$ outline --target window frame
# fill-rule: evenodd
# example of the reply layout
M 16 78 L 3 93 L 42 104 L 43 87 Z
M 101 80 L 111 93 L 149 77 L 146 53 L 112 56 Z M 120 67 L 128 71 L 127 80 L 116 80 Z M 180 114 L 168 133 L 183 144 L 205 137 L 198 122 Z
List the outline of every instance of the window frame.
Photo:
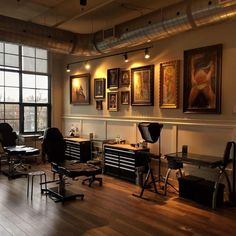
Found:
M 39 58 L 36 57 L 36 49 L 41 49 L 39 48 L 30 47 L 35 50 L 35 71 L 31 71 L 23 70 L 22 63 L 24 55 L 23 55 L 22 51 L 22 47 L 29 47 L 25 45 L 23 46 L 11 43 L 9 43 L 18 46 L 19 50 L 18 56 L 19 58 L 19 67 L 15 67 L 11 68 L 11 67 L 5 65 L 5 54 L 10 54 L 5 52 L 5 44 L 10 44 L 7 42 L 0 42 L 4 44 L 3 49 L 3 56 L 4 58 L 3 65 L 0 65 L 0 71 L 16 72 L 19 73 L 19 102 L 6 102 L 5 99 L 5 95 L 4 96 L 4 101 L 0 103 L 1 104 L 15 104 L 19 105 L 19 133 L 26 134 L 35 134 L 40 133 L 43 131 L 41 130 L 36 130 L 38 129 L 37 124 L 37 107 L 46 107 L 47 111 L 47 127 L 50 127 L 51 123 L 51 75 L 48 73 L 49 69 L 49 54 L 47 50 L 47 55 L 46 59 L 44 59 L 47 63 L 47 73 L 40 72 L 36 72 L 36 60 L 38 59 L 42 59 L 41 57 Z M 23 87 L 23 74 L 30 74 L 35 75 L 35 80 L 37 75 L 40 75 L 47 76 L 48 80 L 48 88 L 46 89 L 42 89 L 43 90 L 47 90 L 47 96 L 48 100 L 47 103 L 37 102 L 36 101 L 36 96 L 35 98 L 35 102 L 23 102 L 23 89 L 26 87 Z M 24 122 L 24 108 L 28 106 L 31 107 L 35 107 L 35 121 L 34 128 L 35 126 L 35 131 L 25 131 Z M 5 108 L 4 109 L 4 115 L 3 119 L 0 120 L 4 122 L 6 121 L 6 117 Z M 35 97 L 36 95 L 36 91 L 41 89 L 37 89 L 35 84 L 35 88 L 31 88 L 35 90 Z M 4 86 L 0 86 L 4 88 L 10 86 L 5 86 L 5 74 L 4 77 Z

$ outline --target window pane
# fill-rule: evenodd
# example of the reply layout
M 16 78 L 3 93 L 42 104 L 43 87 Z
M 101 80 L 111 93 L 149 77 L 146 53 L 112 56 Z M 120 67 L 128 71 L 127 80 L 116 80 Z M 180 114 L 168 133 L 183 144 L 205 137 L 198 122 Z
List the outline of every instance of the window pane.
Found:
M 5 54 L 5 65 L 8 66 L 15 67 L 19 67 L 19 58 L 18 54 L 17 56 L 15 55 Z
M 5 122 L 1 120 L 5 119 L 4 118 L 4 104 L 0 104 L 0 123 Z
M 14 131 L 19 133 L 19 120 L 5 120 L 5 122 L 10 124 L 12 127 Z
M 3 86 L 4 84 L 4 72 L 2 71 L 0 71 L 0 86 Z
M 5 87 L 5 102 L 19 102 L 19 88 L 17 88 Z
M 4 102 L 4 87 L 0 87 L 0 102 Z
M 4 43 L 0 42 L 0 52 L 3 52 L 3 44 Z
M 17 104 L 5 104 L 5 119 L 13 119 L 11 120 L 18 119 L 19 121 L 19 105 Z
M 36 102 L 39 103 L 48 103 L 48 90 L 36 90 Z
M 15 54 L 18 55 L 19 53 L 19 46 L 14 44 L 5 43 L 5 53 Z
M 23 57 L 22 58 L 22 69 L 26 71 L 33 71 L 34 73 L 35 69 L 35 58 Z
M 47 60 L 37 59 L 36 60 L 36 72 L 48 73 L 47 72 Z
M 38 75 L 36 75 L 36 88 L 48 89 L 48 76 Z
M 22 55 L 24 56 L 35 57 L 35 48 L 24 46 L 22 46 Z
M 24 107 L 24 132 L 35 132 L 35 107 Z
M 5 86 L 12 86 L 19 87 L 19 73 L 11 72 L 7 72 L 6 70 L 5 75 Z
M 26 88 L 35 88 L 35 75 L 31 74 L 22 74 L 22 86 Z
M 36 58 L 47 59 L 47 50 L 41 49 L 37 49 L 36 47 Z
M 4 60 L 3 57 L 4 59 L 4 54 L 2 53 L 0 53 L 0 65 L 4 65 Z
M 35 90 L 33 89 L 23 89 L 23 102 L 31 103 L 35 103 Z
M 37 107 L 37 131 L 42 131 L 46 129 L 47 127 L 47 119 L 48 121 L 47 112 L 47 107 Z

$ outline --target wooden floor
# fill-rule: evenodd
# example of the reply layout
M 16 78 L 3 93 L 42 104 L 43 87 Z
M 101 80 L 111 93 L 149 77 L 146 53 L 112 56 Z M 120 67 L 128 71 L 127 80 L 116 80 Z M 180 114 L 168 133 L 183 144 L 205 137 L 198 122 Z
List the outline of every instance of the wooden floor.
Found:
M 235 235 L 236 229 L 236 208 L 230 208 L 224 207 L 215 211 L 183 199 L 179 199 L 177 194 L 172 194 L 166 197 L 146 191 L 144 195 L 150 200 L 145 200 L 134 197 L 131 193 L 138 192 L 139 188 L 134 185 L 108 176 L 104 176 L 104 185 L 101 187 L 95 184 L 92 188 L 81 184 L 81 181 L 73 181 L 68 187 L 74 191 L 84 193 L 85 197 L 83 201 L 79 200 L 70 201 L 63 204 L 54 202 L 50 198 L 40 194 L 38 182 L 35 181 L 35 189 L 33 200 L 27 200 L 26 192 L 27 182 L 27 178 L 21 178 L 10 180 L 5 176 L 0 174 L 0 236 L 13 235 L 19 236 L 22 235 L 38 236 L 39 235 L 54 236 L 85 235 L 98 236 L 102 235 L 117 236 L 122 235 L 133 236 L 157 235 L 184 236 L 189 235 L 194 236 L 229 235 Z M 39 166 L 36 166 L 41 170 L 48 165 Z M 52 175 L 49 171 L 48 176 Z

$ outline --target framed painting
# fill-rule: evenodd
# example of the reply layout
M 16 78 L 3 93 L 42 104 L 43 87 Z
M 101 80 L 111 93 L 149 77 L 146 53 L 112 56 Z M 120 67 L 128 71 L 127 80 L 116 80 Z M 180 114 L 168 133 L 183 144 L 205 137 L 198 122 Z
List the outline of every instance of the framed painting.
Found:
M 120 81 L 120 86 L 125 87 L 130 85 L 130 71 L 128 70 L 123 70 L 122 72 L 121 70 Z
M 174 60 L 176 61 L 171 61 L 163 63 L 160 64 L 160 100 L 159 98 L 160 104 L 160 108 L 178 108 L 179 89 L 179 79 L 180 73 L 179 75 L 180 69 L 180 61 L 178 60 Z
M 118 92 L 108 92 L 108 102 L 107 107 L 109 111 L 118 111 Z
M 103 101 L 101 100 L 97 100 L 96 103 L 96 110 L 103 110 Z
M 144 106 L 150 106 L 154 105 L 154 65 L 147 65 L 149 66 L 145 66 L 131 69 L 131 105 Z
M 183 107 L 183 111 L 187 113 L 221 113 L 221 83 L 222 61 L 222 44 L 215 45 L 199 48 L 184 51 L 184 92 Z
M 70 76 L 70 103 L 72 104 L 85 105 L 90 104 L 90 74 L 79 74 L 81 75 L 76 75 Z
M 95 78 L 94 81 L 94 98 L 97 99 L 101 99 L 105 98 L 105 79 L 103 78 Z
M 107 88 L 110 89 L 115 89 L 119 88 L 119 83 L 120 69 L 118 68 L 114 68 L 112 69 L 108 69 L 107 72 Z
M 129 105 L 129 91 L 121 91 L 121 104 L 124 105 Z

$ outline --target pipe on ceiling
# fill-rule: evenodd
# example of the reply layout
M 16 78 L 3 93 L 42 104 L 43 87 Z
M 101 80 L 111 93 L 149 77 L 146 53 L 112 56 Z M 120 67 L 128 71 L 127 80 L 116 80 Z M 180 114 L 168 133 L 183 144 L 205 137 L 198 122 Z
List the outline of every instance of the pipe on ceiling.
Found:
M 63 30 L 48 27 L 3 16 L 0 16 L 0 40 L 26 45 L 44 48 L 53 51 L 69 54 L 85 56 L 93 56 L 119 49 L 141 45 L 149 41 L 154 41 L 165 38 L 196 28 L 216 23 L 235 17 L 236 13 L 236 0 L 201 0 L 195 1 L 187 0 L 158 10 L 124 23 L 118 25 L 112 28 L 112 36 L 104 38 L 104 31 L 100 31 L 93 34 L 78 34 Z

